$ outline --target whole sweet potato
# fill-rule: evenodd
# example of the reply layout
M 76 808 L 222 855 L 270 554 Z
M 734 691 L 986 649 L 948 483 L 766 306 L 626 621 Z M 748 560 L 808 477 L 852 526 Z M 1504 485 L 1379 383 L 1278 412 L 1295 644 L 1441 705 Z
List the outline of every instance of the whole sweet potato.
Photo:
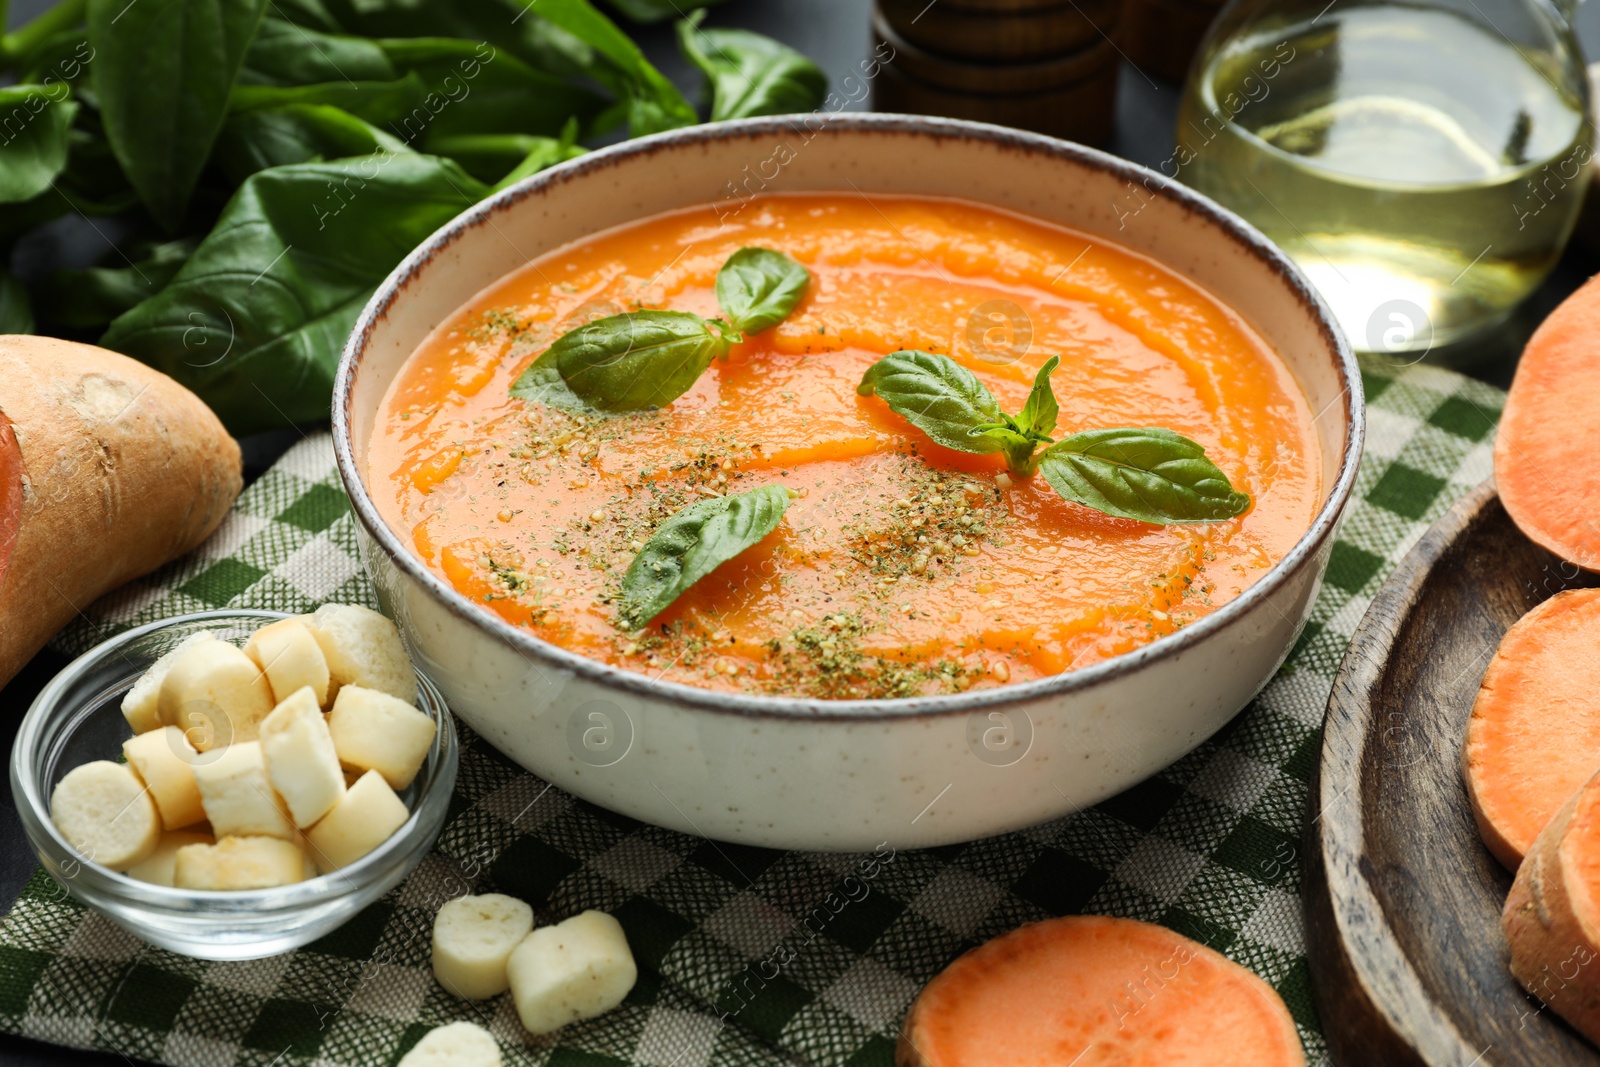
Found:
M 215 415 L 201 400 L 169 377 L 124 356 L 92 346 L 45 337 L 0 335 L 0 685 L 4 685 L 59 629 L 101 595 L 197 547 L 227 514 L 242 485 L 240 451 Z

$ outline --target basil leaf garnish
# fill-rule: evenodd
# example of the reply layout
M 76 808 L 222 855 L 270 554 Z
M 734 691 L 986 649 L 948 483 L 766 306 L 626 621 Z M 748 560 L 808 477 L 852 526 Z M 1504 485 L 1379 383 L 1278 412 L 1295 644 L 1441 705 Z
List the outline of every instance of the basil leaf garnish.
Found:
M 1009 469 L 1020 474 L 1031 474 L 1036 469 L 1031 459 L 1038 443 L 1037 438 L 1020 430 L 1016 422 L 1006 416 L 1004 422 L 969 430 L 969 435 L 998 443 L 997 447 L 989 450 L 1004 452 Z
M 713 329 L 714 322 L 684 311 L 642 310 L 602 318 L 564 334 L 554 342 L 545 356 L 553 354 L 559 373 L 573 394 L 593 408 L 606 411 L 635 411 L 664 406 L 691 388 L 715 357 L 725 354 L 730 344 L 739 339 L 736 333 Z
M 790 501 L 789 493 L 783 486 L 773 484 L 735 495 L 703 499 L 680 510 L 663 522 L 630 564 L 622 579 L 619 612 L 623 626 L 631 630 L 644 626 L 674 602 L 678 596 L 717 567 L 763 539 L 778 525 Z
M 556 349 L 552 346 L 543 353 L 516 378 L 508 392 L 515 398 L 534 401 L 568 411 L 582 411 L 586 406 L 584 401 L 571 391 L 559 372 Z
M 1029 395 L 1017 419 L 1018 426 L 1023 433 L 1033 435 L 1037 440 L 1050 441 L 1049 435 L 1055 427 L 1059 411 L 1059 407 L 1049 381 L 1050 376 L 1059 364 L 1059 357 L 1051 356 L 1039 370 Z
M 1001 427 L 1009 431 L 1011 424 L 1002 413 L 994 396 L 971 372 L 945 356 L 914 350 L 901 350 L 882 357 L 867 370 L 856 390 L 862 396 L 877 394 L 896 412 L 940 445 L 960 451 L 980 454 L 1001 451 L 1008 442 L 999 435 Z
M 734 253 L 719 270 L 716 281 L 716 293 L 719 305 L 737 330 L 747 334 L 757 333 L 776 325 L 788 316 L 803 297 L 811 277 L 805 267 L 783 253 L 761 247 L 745 247 Z
M 1039 458 L 1039 470 L 1062 497 L 1113 516 L 1160 525 L 1224 520 L 1239 515 L 1250 507 L 1250 496 L 1234 489 L 1225 474 L 1206 457 L 1204 449 L 1197 443 L 1170 430 L 1146 427 L 1093 430 L 1074 434 L 1045 450 Z
M 1206 458 L 1202 446 L 1172 431 L 1158 428 L 1123 428 L 1080 432 L 1034 455 L 1039 445 L 1049 443 L 1060 411 L 1049 380 L 1060 360 L 1052 356 L 1039 370 L 1021 413 L 1015 419 L 1001 411 L 993 395 L 972 373 L 945 356 L 910 350 L 886 355 L 867 370 L 857 391 L 864 396 L 876 392 L 897 412 L 940 445 L 970 453 L 1002 452 L 1010 470 L 1025 477 L 1041 470 L 1050 484 L 1065 498 L 1114 516 L 1158 524 L 1216 521 L 1237 516 L 1250 507 L 1250 496 L 1234 490 L 1225 475 Z
M 811 277 L 805 268 L 791 258 L 770 249 L 746 247 L 726 260 L 717 277 L 717 297 L 731 323 L 679 311 L 645 310 L 624 313 L 597 320 L 563 334 L 513 384 L 510 395 L 563 407 L 587 405 L 601 411 L 634 411 L 662 407 L 689 390 L 714 359 L 726 355 L 731 345 L 743 341 L 745 331 L 761 331 L 784 319 L 801 300 Z

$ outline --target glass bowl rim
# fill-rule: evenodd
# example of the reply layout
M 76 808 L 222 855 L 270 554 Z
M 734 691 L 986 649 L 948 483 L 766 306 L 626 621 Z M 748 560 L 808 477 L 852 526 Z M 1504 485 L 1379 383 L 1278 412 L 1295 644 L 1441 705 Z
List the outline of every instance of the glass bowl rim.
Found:
M 131 628 L 100 642 L 71 661 L 40 690 L 19 724 L 10 759 L 11 793 L 28 841 L 48 869 L 76 863 L 84 888 L 156 911 L 192 915 L 204 912 L 287 912 L 358 892 L 393 869 L 393 863 L 425 843 L 429 849 L 443 823 L 457 776 L 459 749 L 453 716 L 434 683 L 412 665 L 418 681 L 419 705 L 439 726 L 425 763 L 426 787 L 420 791 L 405 823 L 376 848 L 353 863 L 294 884 L 247 890 L 191 890 L 145 882 L 86 859 L 64 838 L 54 824 L 35 767 L 42 753 L 41 736 L 51 715 L 62 710 L 64 692 L 94 666 L 132 642 L 178 624 L 254 620 L 264 623 L 299 616 L 269 609 L 229 608 L 173 616 Z

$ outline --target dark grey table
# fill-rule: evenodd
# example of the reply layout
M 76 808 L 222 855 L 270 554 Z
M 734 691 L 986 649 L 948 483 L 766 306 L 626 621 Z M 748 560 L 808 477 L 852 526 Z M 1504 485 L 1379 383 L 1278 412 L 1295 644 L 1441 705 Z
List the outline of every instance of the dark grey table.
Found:
M 707 24 L 745 27 L 770 35 L 810 55 L 825 69 L 833 86 L 838 87 L 870 53 L 869 0 L 735 0 L 713 11 Z M 1526 335 L 1550 310 L 1600 266 L 1600 255 L 1577 246 L 1570 249 L 1555 273 L 1502 332 L 1473 347 L 1436 357 L 1458 369 L 1504 387 Z M 1180 86 L 1146 76 L 1125 63 L 1120 74 L 1115 132 L 1109 151 L 1153 168 L 1171 154 Z M 0 914 L 16 899 L 35 865 L 7 789 L 0 790 Z M 9 753 L 17 723 L 39 689 L 66 664 L 66 659 L 48 650 L 39 654 L 0 694 L 0 752 Z M 42 1067 L 46 1064 L 125 1067 L 132 1061 L 113 1053 L 81 1052 L 0 1034 L 0 1067 Z M 81 265 L 106 250 L 103 237 L 98 232 L 59 227 L 18 253 L 36 270 L 40 265 Z M 653 62 L 686 91 L 698 91 L 699 77 L 678 55 L 670 25 L 641 29 L 630 27 Z M 243 442 L 247 481 L 255 479 L 300 435 L 295 429 L 251 437 Z M 1578 29 L 1586 47 L 1600 53 L 1600 5 L 1589 5 L 1578 12 Z M 13 28 L 51 5 L 47 2 L 18 0 L 9 11 Z M 866 101 L 851 108 L 867 109 Z

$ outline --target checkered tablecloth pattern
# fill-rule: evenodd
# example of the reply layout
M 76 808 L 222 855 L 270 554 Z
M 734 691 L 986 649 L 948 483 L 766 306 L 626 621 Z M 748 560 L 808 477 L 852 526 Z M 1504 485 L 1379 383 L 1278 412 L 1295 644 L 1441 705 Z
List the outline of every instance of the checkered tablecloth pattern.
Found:
M 1253 968 L 1283 994 L 1314 1064 L 1326 1058 L 1311 999 L 1302 937 L 1299 845 L 1327 693 L 1349 637 L 1384 577 L 1432 520 L 1491 471 L 1490 441 L 1503 394 L 1443 369 L 1370 361 L 1364 366 L 1370 425 L 1366 456 L 1313 618 L 1279 677 L 1220 734 L 1168 770 L 1093 809 L 1021 832 L 956 847 L 859 855 L 789 853 L 723 844 L 642 825 L 552 790 L 466 731 L 457 794 L 437 849 L 408 881 L 334 934 L 292 954 L 246 963 L 204 963 L 152 948 L 82 908 L 40 871 L 0 926 L 0 1028 L 48 1041 L 184 1067 L 392 1064 L 430 1027 L 461 1018 L 488 1024 L 510 1063 L 560 1067 L 701 1067 L 712 1064 L 890 1067 L 895 1028 L 919 987 L 961 951 L 1029 920 L 1066 913 L 1106 913 L 1164 923 Z M 326 434 L 303 441 L 244 493 L 224 527 L 194 555 L 96 605 L 91 621 L 63 633 L 59 647 L 78 652 L 122 627 L 196 610 L 232 606 L 304 611 L 323 601 L 374 602 L 355 555 L 354 533 Z M 445 898 L 494 889 L 531 901 L 543 923 L 596 907 L 620 918 L 640 965 L 640 981 L 622 1008 L 544 1039 L 526 1038 L 506 997 L 473 1006 L 444 994 L 427 970 L 432 913 Z

